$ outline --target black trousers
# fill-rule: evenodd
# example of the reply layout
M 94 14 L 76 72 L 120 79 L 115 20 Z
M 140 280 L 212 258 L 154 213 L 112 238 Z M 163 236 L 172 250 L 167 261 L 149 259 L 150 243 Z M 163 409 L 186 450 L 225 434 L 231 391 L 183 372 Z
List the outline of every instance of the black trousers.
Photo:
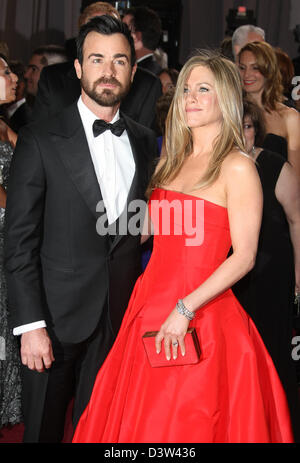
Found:
M 55 360 L 49 370 L 43 373 L 30 370 L 26 367 L 22 366 L 22 380 L 23 384 L 22 399 L 25 430 L 23 442 L 60 443 L 63 438 L 66 413 L 70 400 L 74 397 L 73 422 L 74 430 L 80 417 L 87 405 L 91 395 L 96 376 L 109 351 L 112 346 L 115 336 L 112 331 L 108 315 L 106 310 L 93 334 L 86 340 L 78 344 L 63 344 L 51 337 Z

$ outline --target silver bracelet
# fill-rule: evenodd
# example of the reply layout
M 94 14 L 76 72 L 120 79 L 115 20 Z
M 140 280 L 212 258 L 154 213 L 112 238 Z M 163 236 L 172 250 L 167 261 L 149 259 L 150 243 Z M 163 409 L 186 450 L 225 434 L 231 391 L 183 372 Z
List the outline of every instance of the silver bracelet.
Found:
M 190 320 L 193 320 L 194 316 L 195 318 L 195 313 L 188 310 L 185 306 L 182 300 L 183 299 L 179 299 L 176 305 L 177 310 L 179 313 L 183 315 Z

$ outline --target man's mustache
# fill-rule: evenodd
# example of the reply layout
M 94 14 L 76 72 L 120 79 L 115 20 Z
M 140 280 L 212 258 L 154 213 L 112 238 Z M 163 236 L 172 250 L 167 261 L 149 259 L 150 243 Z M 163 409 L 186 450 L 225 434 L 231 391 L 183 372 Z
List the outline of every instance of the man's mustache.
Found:
M 108 78 L 102 77 L 97 80 L 94 85 L 103 84 L 109 84 L 116 85 L 120 87 L 122 87 L 121 83 L 115 78 L 114 77 Z

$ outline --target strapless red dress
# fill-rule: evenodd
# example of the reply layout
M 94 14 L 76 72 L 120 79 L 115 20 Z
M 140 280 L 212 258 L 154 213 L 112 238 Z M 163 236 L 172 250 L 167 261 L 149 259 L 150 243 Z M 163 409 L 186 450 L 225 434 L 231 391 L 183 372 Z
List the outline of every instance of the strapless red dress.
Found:
M 145 271 L 137 281 L 117 338 L 96 379 L 91 399 L 76 428 L 73 443 L 289 443 L 293 442 L 289 413 L 284 392 L 271 359 L 252 321 L 239 304 L 231 290 L 227 290 L 198 311 L 190 326 L 196 328 L 201 350 L 201 358 L 199 364 L 191 365 L 152 368 L 148 361 L 142 341 L 142 335 L 147 331 L 158 330 L 174 307 L 177 301 L 197 288 L 226 258 L 231 245 L 227 209 L 206 200 L 201 200 L 193 196 L 157 188 L 152 194 L 149 207 L 155 230 L 153 254 Z M 198 234 L 191 245 L 191 231 L 194 227 Z M 169 217 L 170 231 L 160 216 Z

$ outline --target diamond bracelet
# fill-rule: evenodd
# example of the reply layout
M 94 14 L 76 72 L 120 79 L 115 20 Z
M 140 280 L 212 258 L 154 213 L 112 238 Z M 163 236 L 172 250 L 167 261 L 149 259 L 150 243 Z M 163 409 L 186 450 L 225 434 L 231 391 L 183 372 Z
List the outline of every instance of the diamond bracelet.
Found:
M 194 316 L 195 318 L 195 313 L 188 310 L 185 306 L 182 299 L 179 299 L 176 305 L 177 310 L 179 313 L 183 315 L 190 320 L 193 320 Z

